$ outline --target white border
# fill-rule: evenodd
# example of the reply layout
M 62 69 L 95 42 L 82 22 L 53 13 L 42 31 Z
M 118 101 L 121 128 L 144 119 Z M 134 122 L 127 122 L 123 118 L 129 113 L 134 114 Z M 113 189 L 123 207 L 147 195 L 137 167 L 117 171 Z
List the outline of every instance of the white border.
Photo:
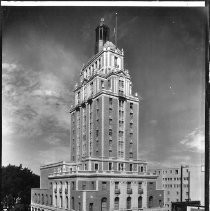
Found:
M 150 7 L 205 7 L 205 1 L 1 1 L 1 5 L 4 6 L 109 6 L 107 7 L 116 6 L 120 7 L 125 6 L 129 6 Z

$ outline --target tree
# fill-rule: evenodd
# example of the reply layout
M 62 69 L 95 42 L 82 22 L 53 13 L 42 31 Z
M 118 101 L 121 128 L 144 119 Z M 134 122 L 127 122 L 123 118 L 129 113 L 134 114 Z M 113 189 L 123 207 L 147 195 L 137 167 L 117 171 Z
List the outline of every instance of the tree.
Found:
M 9 165 L 5 167 L 1 167 L 2 178 L 1 197 L 1 204 L 4 204 L 2 205 L 10 208 L 16 204 L 14 203 L 18 204 L 17 203 L 18 196 L 20 199 L 19 203 L 21 203 L 25 205 L 29 205 L 31 200 L 31 188 L 39 188 L 40 177 L 27 168 L 23 168 L 21 163 L 20 166 L 10 165 L 9 163 Z

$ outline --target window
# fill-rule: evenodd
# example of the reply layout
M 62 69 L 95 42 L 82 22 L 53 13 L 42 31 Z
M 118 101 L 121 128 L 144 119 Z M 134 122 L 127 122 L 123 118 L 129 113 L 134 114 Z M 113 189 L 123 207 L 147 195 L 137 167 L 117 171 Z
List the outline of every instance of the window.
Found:
M 129 155 L 130 158 L 133 158 L 133 152 L 130 152 Z
M 124 81 L 120 80 L 119 81 L 119 87 L 124 88 Z
M 46 193 L 46 205 L 48 205 L 48 195 Z
M 127 197 L 127 209 L 131 209 L 131 197 Z
M 50 205 L 52 205 L 52 195 L 50 195 Z
M 109 104 L 112 105 L 112 98 L 109 98 Z
M 92 81 L 90 85 L 91 91 L 91 95 L 93 95 L 93 83 Z
M 149 199 L 149 208 L 152 208 L 153 206 L 153 196 L 150 196 Z
M 138 208 L 142 208 L 142 196 L 141 196 L 139 197 L 138 198 Z
M 102 190 L 106 190 L 107 188 L 107 182 L 102 182 Z
M 94 190 L 95 188 L 95 182 L 93 181 L 91 181 L 91 189 Z
M 133 164 L 130 164 L 130 171 L 133 171 Z
M 95 163 L 95 169 L 97 172 L 98 168 L 98 163 Z
M 175 174 L 178 174 L 178 170 L 175 170 Z
M 170 191 L 168 191 L 167 194 L 170 195 Z
M 112 149 L 109 149 L 109 157 L 113 156 L 112 155 Z
M 83 181 L 82 184 L 82 190 L 85 190 L 86 188 L 86 181 Z
M 143 172 L 143 166 L 141 166 L 141 170 L 139 171 Z
M 101 69 L 101 58 L 99 58 L 99 69 Z
M 109 135 L 112 136 L 112 129 L 109 129 Z
M 62 196 L 60 196 L 60 207 L 62 208 L 63 207 L 63 203 Z
M 101 87 L 103 90 L 104 86 L 104 82 L 105 81 L 101 80 Z
M 114 67 L 118 67 L 117 61 L 118 59 L 119 58 L 115 56 L 114 59 Z
M 124 101 L 120 100 L 119 101 L 119 107 L 123 107 L 124 103 Z
M 109 78 L 108 83 L 108 87 L 110 90 L 111 86 L 111 80 Z
M 139 182 L 138 184 L 138 188 L 141 189 L 142 189 L 142 182 Z
M 96 130 L 96 137 L 100 136 L 99 135 L 99 130 Z
M 130 103 L 130 109 L 133 109 L 133 103 Z
M 123 163 L 119 163 L 118 166 L 118 170 L 121 171 L 124 169 Z
M 78 202 L 78 210 L 81 211 L 81 204 L 82 203 Z
M 108 210 L 107 203 L 107 198 L 102 198 L 101 203 L 101 211 L 107 211 Z
M 109 123 L 111 126 L 112 122 L 112 119 L 109 119 Z
M 159 207 L 162 207 L 162 200 L 159 200 Z
M 119 210 L 119 197 L 116 197 L 114 201 L 114 210 Z
M 178 190 L 177 192 L 176 192 L 178 196 L 179 194 Z
M 57 195 L 55 195 L 55 205 L 57 208 Z
M 112 114 L 112 108 L 109 108 L 109 116 L 113 115 Z
M 127 182 L 127 189 L 130 189 L 131 187 L 131 182 Z
M 109 162 L 109 170 L 112 170 L 112 164 L 113 163 Z
M 72 190 L 75 190 L 75 184 L 76 183 L 72 182 Z
M 112 140 L 110 138 L 109 143 L 109 147 L 112 147 Z
M 66 196 L 66 208 L 67 210 L 69 206 L 68 203 L 68 196 Z
M 89 211 L 93 211 L 93 203 L 90 203 L 89 206 Z
M 115 189 L 119 189 L 119 182 L 115 182 Z
M 130 129 L 133 129 L 133 123 L 130 123 Z

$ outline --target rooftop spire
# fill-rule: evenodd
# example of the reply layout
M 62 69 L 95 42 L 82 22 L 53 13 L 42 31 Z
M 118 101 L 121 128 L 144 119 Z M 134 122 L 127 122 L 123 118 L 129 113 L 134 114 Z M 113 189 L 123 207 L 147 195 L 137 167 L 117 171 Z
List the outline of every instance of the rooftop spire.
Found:
M 109 40 L 109 34 L 110 30 L 108 26 L 104 24 L 104 18 L 102 18 L 101 17 L 99 26 L 95 29 L 96 35 L 95 51 L 95 55 L 96 54 L 102 50 L 103 48 L 103 46 L 106 42 L 107 41 Z

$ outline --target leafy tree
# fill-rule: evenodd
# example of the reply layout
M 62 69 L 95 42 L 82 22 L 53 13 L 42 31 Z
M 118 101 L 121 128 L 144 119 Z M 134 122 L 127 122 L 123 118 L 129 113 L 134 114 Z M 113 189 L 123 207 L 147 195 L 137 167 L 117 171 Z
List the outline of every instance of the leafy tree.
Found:
M 10 165 L 9 163 L 9 165 L 5 167 L 1 167 L 2 178 L 1 191 L 1 203 L 2 205 L 10 208 L 16 204 L 21 203 L 25 205 L 29 205 L 31 201 L 31 188 L 39 188 L 40 178 L 40 177 L 27 168 L 23 168 L 21 163 L 20 166 Z M 17 201 L 19 197 L 20 201 Z

